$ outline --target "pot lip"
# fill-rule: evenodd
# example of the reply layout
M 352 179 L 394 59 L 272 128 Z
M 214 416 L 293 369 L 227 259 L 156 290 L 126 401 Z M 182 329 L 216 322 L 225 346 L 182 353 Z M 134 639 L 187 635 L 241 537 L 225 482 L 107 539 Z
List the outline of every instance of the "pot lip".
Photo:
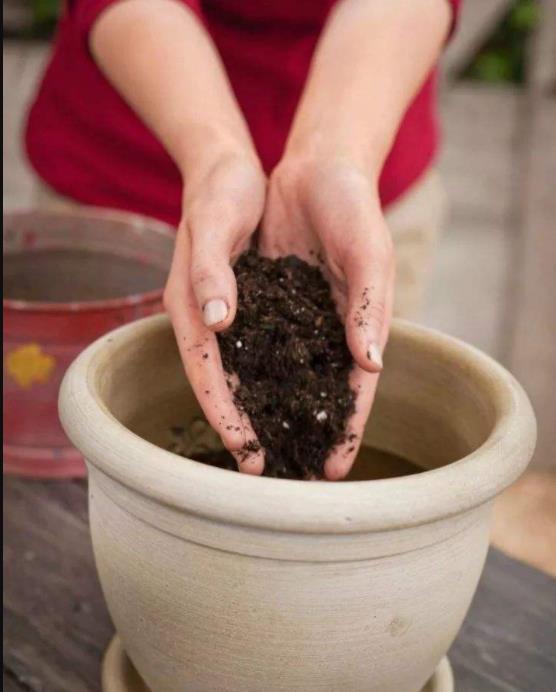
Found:
M 390 336 L 420 341 L 438 355 L 455 359 L 458 365 L 489 386 L 498 418 L 489 436 L 480 447 L 467 456 L 448 465 L 411 476 L 379 480 L 336 483 L 319 483 L 258 477 L 233 473 L 183 458 L 149 443 L 130 431 L 112 415 L 100 398 L 94 384 L 100 358 L 134 340 L 147 338 L 151 332 L 168 328 L 169 322 L 165 315 L 156 315 L 124 326 L 102 337 L 82 352 L 66 373 L 60 392 L 60 416 L 65 432 L 95 470 L 161 504 L 216 521 L 274 531 L 317 534 L 344 534 L 402 529 L 438 521 L 473 509 L 489 501 L 519 477 L 532 457 L 536 436 L 535 417 L 527 395 L 512 375 L 494 360 L 477 349 L 434 330 L 401 320 L 394 320 Z
M 161 303 L 163 294 L 163 287 L 157 289 L 131 294 L 125 296 L 100 300 L 59 302 L 53 301 L 31 301 L 3 298 L 3 310 L 26 314 L 41 313 L 58 314 L 96 312 L 100 311 L 119 310 L 134 306 Z M 91 221 L 114 221 L 127 224 L 136 228 L 148 228 L 150 232 L 167 238 L 173 243 L 176 234 L 171 226 L 160 220 L 127 211 L 90 206 L 80 209 L 59 209 L 54 210 L 28 209 L 9 211 L 3 213 L 4 225 L 4 234 L 7 219 L 22 219 L 26 217 L 73 218 Z

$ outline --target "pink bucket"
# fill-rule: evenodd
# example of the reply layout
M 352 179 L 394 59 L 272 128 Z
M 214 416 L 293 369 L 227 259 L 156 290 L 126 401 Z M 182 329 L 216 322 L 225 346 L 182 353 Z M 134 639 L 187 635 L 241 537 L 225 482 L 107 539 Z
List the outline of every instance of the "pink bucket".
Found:
M 39 478 L 81 477 L 85 475 L 85 466 L 79 453 L 72 447 L 61 428 L 57 412 L 58 389 L 65 370 L 81 350 L 98 337 L 115 327 L 162 310 L 162 293 L 174 246 L 174 230 L 161 222 L 125 213 L 92 209 L 67 212 L 30 211 L 4 214 L 3 376 L 3 473 Z

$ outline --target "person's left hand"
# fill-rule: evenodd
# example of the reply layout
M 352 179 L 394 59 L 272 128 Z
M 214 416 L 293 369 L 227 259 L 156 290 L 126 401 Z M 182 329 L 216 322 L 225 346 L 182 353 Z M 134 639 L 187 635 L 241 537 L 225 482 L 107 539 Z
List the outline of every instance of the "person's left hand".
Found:
M 325 477 L 330 480 L 340 480 L 349 473 L 359 447 L 363 430 L 372 405 L 382 363 L 382 351 L 387 340 L 392 309 L 394 277 L 394 258 L 391 238 L 381 210 L 376 182 L 355 166 L 345 161 L 293 161 L 285 158 L 271 176 L 259 243 L 262 254 L 272 257 L 294 254 L 313 264 L 320 263 L 323 273 L 330 283 L 340 316 L 345 323 L 347 343 L 356 362 L 351 377 L 351 385 L 356 395 L 355 411 L 348 424 L 348 432 L 357 436 L 335 448 L 325 463 Z

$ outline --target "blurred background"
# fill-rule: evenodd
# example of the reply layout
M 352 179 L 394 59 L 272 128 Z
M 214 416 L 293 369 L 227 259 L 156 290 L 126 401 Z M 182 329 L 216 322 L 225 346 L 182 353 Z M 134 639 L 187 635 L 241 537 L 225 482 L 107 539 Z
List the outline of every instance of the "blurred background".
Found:
M 556 37 L 556 0 L 464 0 L 462 17 L 457 36 L 445 54 L 442 71 L 442 111 L 445 136 L 440 165 L 449 196 L 450 214 L 438 252 L 423 322 L 475 344 L 499 360 L 515 374 L 531 396 L 539 421 L 539 444 L 529 473 L 498 502 L 493 542 L 512 555 L 556 575 L 556 353 Z M 21 150 L 21 130 L 27 108 L 44 65 L 59 9 L 59 0 L 4 0 L 3 85 L 4 93 L 3 131 L 4 211 L 34 206 L 37 187 Z

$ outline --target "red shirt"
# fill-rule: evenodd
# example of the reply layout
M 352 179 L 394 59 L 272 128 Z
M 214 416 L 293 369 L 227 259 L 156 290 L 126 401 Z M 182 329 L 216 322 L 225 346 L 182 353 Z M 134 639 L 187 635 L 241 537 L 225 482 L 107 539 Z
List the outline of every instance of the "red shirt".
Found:
M 39 175 L 58 192 L 87 204 L 130 210 L 162 219 L 176 225 L 180 216 L 182 185 L 178 169 L 155 137 L 131 110 L 98 69 L 88 50 L 88 34 L 98 14 L 115 0 L 71 0 L 60 22 L 52 56 L 28 119 L 26 142 L 28 156 Z M 247 121 L 265 170 L 269 173 L 280 158 L 293 115 L 305 81 L 313 51 L 334 0 L 187 0 L 186 4 L 201 18 L 220 52 L 235 93 Z M 387 205 L 403 193 L 430 166 L 438 145 L 438 127 L 436 117 L 435 71 L 432 72 L 408 109 L 382 172 L 379 189 L 382 202 Z M 460 0 L 449 0 L 455 9 Z

